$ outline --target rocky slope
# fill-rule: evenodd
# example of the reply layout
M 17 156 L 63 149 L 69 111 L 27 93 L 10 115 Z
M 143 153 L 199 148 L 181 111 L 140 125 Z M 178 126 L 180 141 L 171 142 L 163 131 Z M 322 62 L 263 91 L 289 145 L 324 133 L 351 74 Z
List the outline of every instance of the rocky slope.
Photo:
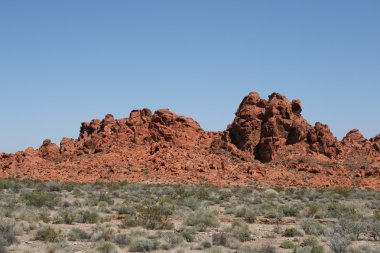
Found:
M 274 184 L 294 186 L 335 187 L 366 187 L 380 189 L 380 135 L 368 140 L 357 130 L 350 131 L 341 142 L 334 137 L 327 125 L 318 122 L 313 127 L 303 118 L 301 102 L 297 100 L 290 101 L 279 93 L 273 93 L 267 100 L 260 98 L 258 93 L 252 92 L 243 99 L 236 113 L 236 117 L 224 132 L 205 132 L 194 119 L 177 115 L 164 108 L 153 113 L 148 109 L 131 111 L 130 117 L 118 120 L 108 113 L 104 119 L 82 123 L 78 139 L 63 138 L 59 146 L 48 140 L 43 141 L 39 149 L 28 148 L 13 154 L 0 154 L 0 177 L 34 178 L 39 179 L 84 182 L 99 180 L 105 181 L 154 182 L 207 183 L 219 185 L 260 184 Z

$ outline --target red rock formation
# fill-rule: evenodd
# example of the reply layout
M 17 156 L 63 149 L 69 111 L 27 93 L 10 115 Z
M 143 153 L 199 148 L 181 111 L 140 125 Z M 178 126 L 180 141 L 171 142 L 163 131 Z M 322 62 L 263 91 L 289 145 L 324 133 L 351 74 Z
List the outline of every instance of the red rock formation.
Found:
M 316 123 L 313 128 L 303 117 L 301 102 L 297 100 L 290 101 L 285 97 L 277 93 L 270 95 L 268 100 L 260 98 L 258 93 L 252 92 L 243 99 L 236 113 L 236 117 L 224 132 L 209 132 L 202 130 L 198 123 L 190 118 L 179 116 L 166 109 L 158 110 L 154 114 L 148 109 L 131 111 L 129 118 L 115 119 L 110 113 L 102 120 L 94 120 L 82 123 L 78 139 L 63 138 L 59 146 L 46 139 L 38 150 L 31 148 L 12 154 L 0 154 L 0 177 L 29 177 L 41 179 L 84 182 L 97 180 L 110 181 L 121 181 L 180 182 L 193 183 L 207 181 L 212 184 L 222 185 L 231 184 L 246 184 L 253 181 L 264 184 L 298 185 L 332 187 L 354 186 L 369 187 L 380 189 L 380 135 L 368 140 L 357 130 L 351 130 L 341 143 L 334 137 L 327 125 Z
M 310 151 L 325 155 L 331 158 L 337 156 L 340 152 L 340 146 L 339 142 L 332 134 L 327 126 L 317 122 L 314 128 L 310 126 L 308 122 L 301 116 L 302 109 L 301 102 L 297 100 L 290 101 L 285 97 L 275 92 L 270 96 L 268 101 L 261 99 L 257 93 L 250 93 L 243 101 L 239 108 L 233 123 L 227 130 L 229 133 L 231 142 L 235 144 L 239 149 L 252 151 L 255 150 L 255 158 L 263 162 L 269 162 L 275 159 L 276 154 L 278 150 L 287 145 L 292 145 L 301 143 L 309 147 Z
M 47 139 L 45 140 L 44 140 L 42 145 L 40 146 L 39 151 L 39 156 L 47 160 L 53 160 L 53 161 L 58 159 L 60 155 L 59 148 L 56 144 L 52 143 L 51 140 Z

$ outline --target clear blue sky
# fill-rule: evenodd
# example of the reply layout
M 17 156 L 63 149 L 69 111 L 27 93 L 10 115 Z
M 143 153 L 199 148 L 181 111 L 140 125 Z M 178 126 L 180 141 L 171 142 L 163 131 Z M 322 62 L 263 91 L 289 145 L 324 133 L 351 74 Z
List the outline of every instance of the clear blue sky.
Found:
M 0 0 L 0 105 L 1 109 L 0 134 L 0 152 L 13 152 L 30 146 L 38 147 L 46 137 L 58 143 L 63 136 L 77 138 L 80 122 L 102 117 L 109 112 L 118 117 L 127 117 L 132 109 L 148 107 L 152 109 L 169 108 L 176 113 L 193 117 L 207 130 L 222 130 L 233 120 L 234 114 L 242 98 L 250 91 L 258 91 L 264 98 L 274 91 L 282 93 L 291 99 L 298 98 L 303 101 L 304 115 L 313 125 L 316 121 L 326 122 L 340 139 L 349 129 L 358 128 L 369 138 L 380 132 L 380 1 L 323 0 L 319 1 L 263 1 L 216 0 L 166 1 L 158 0 L 114 1 L 74 0 L 60 1 Z

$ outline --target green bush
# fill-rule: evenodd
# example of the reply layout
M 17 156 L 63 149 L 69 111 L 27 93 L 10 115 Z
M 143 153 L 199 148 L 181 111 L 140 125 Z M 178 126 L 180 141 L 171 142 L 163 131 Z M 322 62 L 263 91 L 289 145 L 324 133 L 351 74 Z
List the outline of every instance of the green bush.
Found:
M 122 227 L 125 228 L 132 227 L 136 227 L 140 225 L 136 214 L 131 214 L 133 215 L 127 215 L 123 218 L 122 223 Z
M 15 225 L 14 223 L 7 219 L 0 219 L 0 252 L 7 252 L 6 249 L 8 247 L 18 242 L 18 241 L 16 237 L 14 229 Z
M 14 187 L 14 186 L 13 182 L 10 181 L 6 179 L 0 179 L 0 189 L 9 189 Z
M 161 245 L 161 249 L 165 250 L 169 250 L 174 248 L 178 246 L 179 245 L 184 242 L 184 238 L 181 235 L 181 234 L 170 232 L 163 234 L 163 240 L 164 242 L 162 246 Z
M 66 208 L 59 211 L 57 216 L 54 221 L 55 224 L 73 224 L 73 223 L 76 219 L 76 214 L 74 210 Z
M 283 236 L 286 237 L 291 237 L 302 236 L 302 233 L 295 228 L 286 228 L 284 232 L 283 231 Z
M 47 207 L 51 208 L 58 204 L 59 202 L 57 198 L 55 198 L 44 192 L 32 191 L 34 192 L 28 192 L 23 194 L 22 197 L 22 198 L 28 206 L 29 205 L 37 207 L 47 206 Z
M 256 220 L 256 212 L 252 210 L 251 211 L 250 209 L 246 211 L 244 215 L 244 220 L 249 223 L 254 223 Z
M 119 245 L 122 246 L 128 245 L 130 242 L 130 237 L 125 234 L 118 234 L 114 236 L 114 242 Z
M 158 248 L 159 243 L 155 240 L 143 238 L 133 238 L 130 243 L 128 249 L 129 247 L 129 251 L 134 252 L 147 252 L 155 250 Z
M 299 214 L 299 212 L 297 208 L 295 207 L 288 206 L 284 206 L 282 209 L 283 215 L 287 217 L 297 217 Z
M 336 203 L 332 203 L 327 206 L 327 213 L 329 217 L 334 218 L 345 218 L 349 219 L 356 220 L 359 218 L 359 215 L 356 209 L 352 206 L 348 206 L 341 204 Z
M 90 235 L 86 232 L 83 230 L 79 228 L 75 228 L 71 229 L 67 236 L 69 241 L 87 240 L 90 238 Z
M 217 245 L 226 246 L 227 242 L 227 238 L 228 239 L 230 235 L 228 233 L 224 232 L 217 232 L 219 233 L 214 233 L 212 236 L 212 243 L 213 245 Z
M 37 240 L 54 243 L 61 242 L 65 239 L 61 230 L 58 230 L 58 231 L 50 227 L 43 227 L 37 231 L 35 238 Z
M 306 247 L 309 248 L 311 253 L 323 253 L 324 251 L 324 250 L 323 246 L 319 245 L 318 240 L 314 237 L 309 237 L 305 239 L 301 244 L 302 247 Z
M 242 244 L 241 241 L 234 237 L 229 237 L 228 239 L 227 237 L 226 247 L 227 247 L 231 249 L 236 249 L 240 248 Z
M 194 242 L 197 231 L 193 228 L 183 228 L 180 232 L 183 238 L 188 242 Z
M 138 224 L 139 224 L 145 228 L 150 229 L 172 229 L 174 225 L 173 223 L 169 222 L 169 220 L 168 219 L 172 212 L 171 210 L 167 209 L 164 205 L 160 203 L 151 205 L 146 203 L 144 203 L 138 207 L 137 208 L 137 212 L 138 216 L 137 217 Z
M 238 221 L 234 221 L 232 224 L 231 231 L 232 236 L 238 239 L 239 241 L 244 242 L 252 240 L 251 235 L 248 225 L 242 222 Z
M 265 245 L 261 247 L 259 251 L 259 253 L 276 253 L 276 248 L 273 246 L 269 245 Z
M 336 188 L 332 190 L 334 191 L 333 192 L 340 195 L 341 196 L 345 198 L 348 198 L 351 194 L 353 191 L 352 189 L 348 188 Z
M 295 249 L 295 245 L 292 241 L 286 240 L 284 241 L 280 244 L 280 248 L 287 249 Z
M 84 223 L 93 224 L 99 222 L 100 217 L 99 216 L 98 212 L 94 210 L 92 211 L 86 210 L 82 210 L 80 211 L 79 211 L 77 216 L 76 217 L 76 221 L 80 223 Z
M 324 231 L 325 229 L 323 225 L 317 221 L 308 219 L 301 221 L 301 227 L 305 232 L 308 235 L 320 235 L 324 234 Z
M 114 244 L 112 242 L 106 241 L 101 241 L 98 245 L 96 250 L 100 253 L 117 253 L 119 252 L 119 248 Z
M 186 219 L 185 224 L 189 226 L 193 226 L 197 227 L 198 231 L 205 231 L 207 228 L 212 227 L 218 227 L 220 224 L 217 216 L 216 213 L 208 210 L 200 210 L 190 214 Z

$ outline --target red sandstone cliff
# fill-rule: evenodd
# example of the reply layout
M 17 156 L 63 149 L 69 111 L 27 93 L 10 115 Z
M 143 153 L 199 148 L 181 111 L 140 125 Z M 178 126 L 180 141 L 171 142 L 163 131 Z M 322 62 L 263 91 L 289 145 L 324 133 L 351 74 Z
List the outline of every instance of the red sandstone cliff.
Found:
M 123 181 L 176 182 L 187 183 L 203 181 L 219 185 L 252 183 L 337 187 L 368 187 L 380 189 L 380 135 L 368 140 L 357 130 L 350 131 L 342 141 L 337 141 L 326 124 L 318 123 L 312 126 L 302 117 L 302 106 L 299 100 L 290 101 L 285 97 L 277 93 L 270 95 L 268 100 L 260 98 L 258 93 L 252 92 L 243 99 L 236 113 L 236 117 L 224 132 L 209 132 L 202 130 L 198 123 L 190 118 L 179 116 L 166 109 L 156 111 L 153 115 L 149 109 L 131 111 L 129 118 L 116 120 L 110 113 L 102 120 L 92 120 L 81 125 L 78 139 L 63 138 L 59 146 L 46 139 L 38 150 L 31 148 L 12 154 L 0 154 L 0 177 L 25 177 L 83 182 L 99 180 L 110 181 Z

